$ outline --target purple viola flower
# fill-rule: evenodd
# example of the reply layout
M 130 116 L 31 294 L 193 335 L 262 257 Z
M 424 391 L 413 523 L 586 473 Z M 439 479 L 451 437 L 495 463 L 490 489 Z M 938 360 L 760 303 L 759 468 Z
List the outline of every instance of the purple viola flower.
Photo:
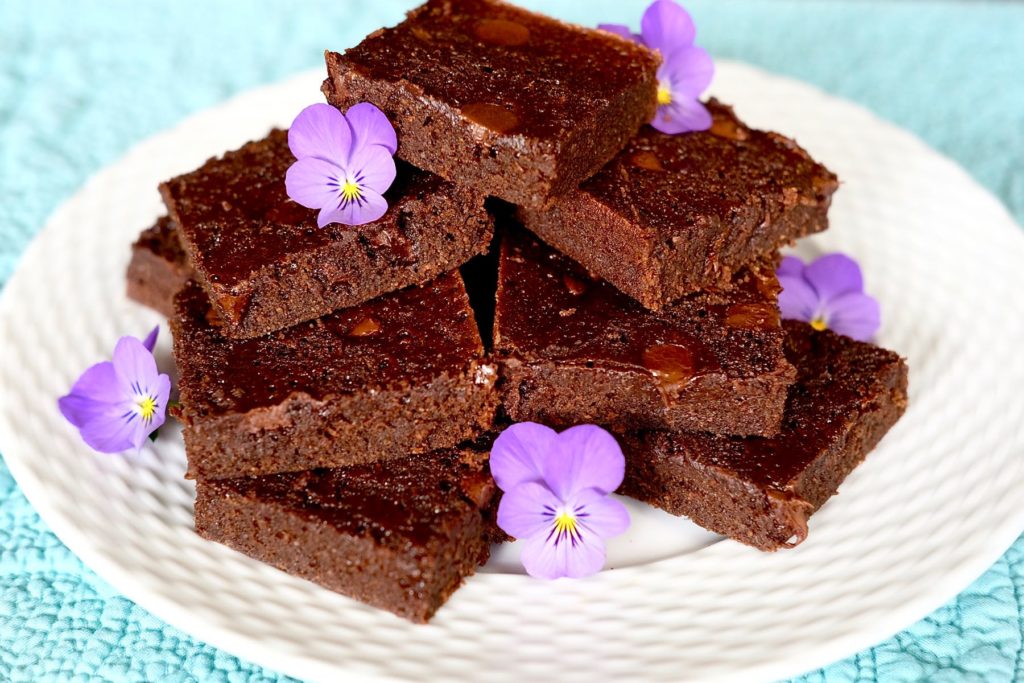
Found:
M 776 272 L 782 289 L 779 299 L 779 306 L 783 318 L 806 321 L 816 330 L 828 329 L 861 341 L 869 341 L 880 327 L 881 318 L 879 303 L 872 297 L 864 293 L 862 273 L 856 261 L 843 254 L 836 253 L 823 256 L 808 264 L 796 257 L 786 256 Z
M 320 228 L 332 223 L 360 225 L 378 220 L 386 212 L 388 205 L 383 195 L 396 178 L 396 167 L 393 156 L 397 150 L 397 137 L 393 127 L 381 110 L 369 103 L 360 103 L 352 106 L 345 115 L 327 103 L 308 106 L 294 120 L 288 135 L 289 147 L 297 160 L 288 170 L 286 176 L 286 190 L 289 197 L 307 208 L 320 209 L 317 221 Z
M 115 347 L 112 360 L 95 364 L 86 370 L 74 384 L 69 394 L 58 399 L 58 407 L 66 419 L 78 429 L 84 441 L 95 450 L 104 453 L 116 453 L 132 449 L 138 451 L 148 437 L 164 423 L 170 390 L 170 377 L 159 373 L 152 352 L 160 328 L 155 328 L 143 341 L 131 336 L 122 337 Z
M 558 433 L 543 425 L 527 422 L 512 425 L 497 438 L 491 450 L 490 469 L 498 486 L 504 493 L 497 513 L 497 523 L 507 534 L 523 541 L 521 560 L 528 574 L 539 578 L 582 577 L 597 573 L 605 563 L 605 539 L 623 533 L 630 525 L 629 515 L 622 503 L 608 496 L 622 483 L 625 464 L 620 447 L 608 432 L 594 425 L 580 425 Z
M 642 18 L 640 34 L 633 34 L 627 26 L 615 24 L 602 24 L 598 27 L 661 52 L 662 62 L 658 70 L 657 112 L 650 125 L 660 131 L 669 134 L 707 130 L 712 125 L 712 117 L 699 98 L 713 78 L 714 66 L 710 55 L 703 49 L 694 45 L 696 30 L 693 20 L 685 9 L 672 0 L 657 0 L 647 8 Z

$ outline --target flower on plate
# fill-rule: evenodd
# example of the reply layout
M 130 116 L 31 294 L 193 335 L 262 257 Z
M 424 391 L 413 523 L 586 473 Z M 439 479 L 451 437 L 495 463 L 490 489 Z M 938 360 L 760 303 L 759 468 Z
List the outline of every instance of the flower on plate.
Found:
M 134 337 L 124 336 L 116 344 L 112 360 L 95 364 L 86 370 L 75 383 L 69 393 L 58 400 L 58 407 L 66 419 L 78 429 L 83 440 L 97 452 L 116 453 L 132 449 L 138 451 L 149 436 L 163 424 L 170 392 L 170 379 L 168 375 L 159 373 L 152 352 L 159 330 L 158 326 L 142 341 Z
M 378 220 L 387 211 L 387 203 L 383 195 L 396 178 L 396 167 L 393 156 L 397 150 L 397 138 L 394 128 L 380 109 L 369 103 L 360 103 L 352 106 L 345 115 L 327 103 L 308 106 L 296 117 L 288 133 L 289 148 L 297 160 L 288 170 L 286 176 L 286 190 L 289 197 L 307 208 L 320 209 L 317 220 L 319 228 L 333 223 L 360 225 Z
M 703 49 L 694 45 L 696 30 L 693 20 L 684 8 L 672 0 L 656 0 L 647 9 L 642 17 L 640 34 L 633 34 L 627 26 L 615 24 L 600 24 L 600 28 L 642 44 L 661 53 L 662 61 L 657 73 L 658 85 L 657 97 L 658 107 L 651 125 L 659 131 L 669 134 L 706 130 L 712 125 L 712 116 L 698 98 L 711 82 L 714 72 L 714 66 L 710 55 Z
M 796 257 L 786 256 L 776 272 L 783 292 L 779 295 L 779 306 L 783 318 L 805 321 L 818 330 L 828 329 L 861 341 L 870 340 L 880 327 L 881 318 L 879 304 L 873 297 L 864 293 L 862 273 L 856 261 L 843 254 L 836 253 L 823 256 L 808 264 Z
M 490 468 L 498 487 L 504 492 L 498 508 L 497 523 L 507 534 L 523 541 L 521 560 L 528 574 L 538 578 L 581 577 L 597 573 L 602 567 L 606 558 L 604 539 L 621 534 L 629 527 L 629 515 L 622 503 L 608 496 L 622 483 L 625 464 L 621 449 L 612 435 L 595 425 L 577 425 L 560 433 L 540 424 L 526 422 L 512 425 L 496 439 L 491 451 Z

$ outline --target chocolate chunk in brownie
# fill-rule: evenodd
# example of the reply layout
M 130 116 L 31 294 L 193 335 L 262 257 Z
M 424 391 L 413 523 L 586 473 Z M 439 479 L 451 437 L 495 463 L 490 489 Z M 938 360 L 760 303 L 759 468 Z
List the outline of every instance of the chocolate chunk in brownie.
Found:
M 519 216 L 526 226 L 556 248 L 652 310 L 657 310 L 691 292 L 728 282 L 739 268 L 798 238 L 825 229 L 831 197 L 838 185 L 836 177 L 791 140 L 777 134 L 750 129 L 735 117 L 732 109 L 713 100 L 708 105 L 715 119 L 710 131 L 669 136 L 645 126 L 607 166 L 576 189 L 557 201 L 551 210 L 520 209 Z
M 400 25 L 373 32 L 360 44 L 342 53 L 326 53 L 328 76 L 322 88 L 329 102 L 343 110 L 365 100 L 374 103 L 386 113 L 398 132 L 400 158 L 448 179 L 518 204 L 538 206 L 578 185 L 612 158 L 641 125 L 651 120 L 656 108 L 658 54 L 611 33 L 567 24 L 496 0 L 430 0 L 412 11 Z
M 797 367 L 798 377 L 790 395 L 781 433 L 771 438 L 740 438 L 717 435 L 660 431 L 627 434 L 620 439 L 627 460 L 626 477 L 620 492 L 677 515 L 685 515 L 703 527 L 766 551 L 792 547 L 807 538 L 809 517 L 832 496 L 850 472 L 865 458 L 905 411 L 907 400 L 907 365 L 896 353 L 826 331 L 815 331 L 803 323 L 786 321 L 788 359 Z
M 385 196 L 390 208 L 380 220 L 360 226 L 333 224 L 318 229 L 315 212 L 288 199 L 285 188 L 285 172 L 295 160 L 288 147 L 286 131 L 275 130 L 267 137 L 207 162 L 195 171 L 165 182 L 160 188 L 189 259 L 223 323 L 224 335 L 248 339 L 324 315 L 338 308 L 354 306 L 385 293 L 433 279 L 486 250 L 492 236 L 492 222 L 483 205 L 483 194 L 457 186 L 400 163 L 397 178 Z
M 779 429 L 788 389 L 796 373 L 783 354 L 784 336 L 777 307 L 778 283 L 771 260 L 739 272 L 726 289 L 705 291 L 685 298 L 660 312 L 650 312 L 610 285 L 592 277 L 572 260 L 559 254 L 522 229 L 503 231 L 495 330 L 495 352 L 502 360 L 502 395 L 505 408 L 513 419 L 562 426 L 584 423 L 607 424 L 634 429 L 659 427 L 748 435 L 773 435 Z
M 154 225 L 144 230 L 132 245 L 132 253 L 126 275 L 128 297 L 169 317 L 174 315 L 173 297 L 191 277 L 193 272 L 181 247 L 173 222 L 166 216 L 160 218 Z
M 476 568 L 488 560 L 497 490 L 486 468 L 487 451 L 464 447 L 346 468 L 323 469 L 258 477 L 198 481 L 195 508 L 196 531 L 203 537 L 221 543 L 261 561 L 378 608 L 384 609 L 415 622 L 426 622 Z
M 225 337 L 219 318 L 200 287 L 192 281 L 176 296 L 178 319 L 171 321 L 181 400 L 180 411 L 191 478 L 223 478 L 352 465 L 455 446 L 490 427 L 497 403 L 495 367 L 483 359 L 483 350 L 461 278 L 455 271 L 421 286 L 406 289 L 257 339 L 236 340 Z

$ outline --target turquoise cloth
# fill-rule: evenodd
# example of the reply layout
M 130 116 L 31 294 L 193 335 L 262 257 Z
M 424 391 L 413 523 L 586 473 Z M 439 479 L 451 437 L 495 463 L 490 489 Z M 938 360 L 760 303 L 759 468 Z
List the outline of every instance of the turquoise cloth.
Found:
M 76 4 L 60 0 L 3 0 L 0 4 L 0 284 L 10 276 L 22 251 L 53 209 L 93 173 L 140 140 L 237 92 L 322 64 L 322 49 L 348 46 L 377 26 L 394 23 L 409 4 L 392 0 L 306 0 L 302 3 L 114 0 Z M 699 41 L 717 56 L 734 58 L 792 75 L 860 103 L 916 133 L 959 162 L 1006 203 L 1021 223 L 1024 211 L 1024 5 L 1010 3 L 750 0 L 697 0 L 689 4 L 699 24 Z M 213 649 L 164 624 L 122 597 L 75 558 L 36 516 L 5 467 L 0 469 L 0 679 L 15 681 L 264 681 L 285 679 Z M 804 681 L 1023 681 L 1022 620 L 1024 609 L 1024 537 L 997 564 L 959 596 L 920 623 L 876 647 L 800 679 Z M 643 5 L 620 0 L 532 1 L 529 5 L 580 22 L 616 21 L 636 25 Z

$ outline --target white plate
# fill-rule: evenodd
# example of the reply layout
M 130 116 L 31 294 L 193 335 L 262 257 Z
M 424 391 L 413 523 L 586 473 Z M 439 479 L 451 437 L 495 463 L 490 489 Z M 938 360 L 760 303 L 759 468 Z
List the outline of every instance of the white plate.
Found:
M 121 333 L 143 334 L 158 318 L 125 299 L 123 274 L 130 242 L 161 210 L 155 184 L 289 120 L 318 94 L 320 71 L 242 95 L 136 147 L 125 158 L 98 174 L 54 214 L 28 252 L 0 299 L 0 448 L 25 494 L 58 536 L 94 570 L 154 615 L 213 645 L 273 669 L 308 679 L 441 677 L 488 681 L 642 679 L 767 679 L 797 674 L 878 642 L 939 606 L 989 566 L 1024 529 L 1024 353 L 1024 239 L 1004 209 L 961 170 L 910 135 L 852 105 L 804 85 L 734 63 L 720 62 L 714 90 L 751 123 L 792 134 L 844 179 L 832 211 L 834 229 L 805 243 L 804 250 L 846 250 L 863 261 L 869 290 L 881 300 L 885 321 L 880 342 L 910 358 L 911 398 L 908 414 L 811 522 L 809 539 L 795 550 L 768 555 L 704 533 L 684 521 L 636 506 L 638 522 L 611 550 L 611 569 L 585 581 L 545 583 L 518 574 L 507 549 L 453 597 L 429 626 L 416 626 L 293 578 L 195 536 L 192 530 L 192 485 L 181 478 L 186 466 L 180 439 L 172 430 L 137 458 L 91 454 L 59 416 L 54 403 L 83 368 L 107 356 Z M 162 367 L 171 367 L 166 326 L 158 351 Z

